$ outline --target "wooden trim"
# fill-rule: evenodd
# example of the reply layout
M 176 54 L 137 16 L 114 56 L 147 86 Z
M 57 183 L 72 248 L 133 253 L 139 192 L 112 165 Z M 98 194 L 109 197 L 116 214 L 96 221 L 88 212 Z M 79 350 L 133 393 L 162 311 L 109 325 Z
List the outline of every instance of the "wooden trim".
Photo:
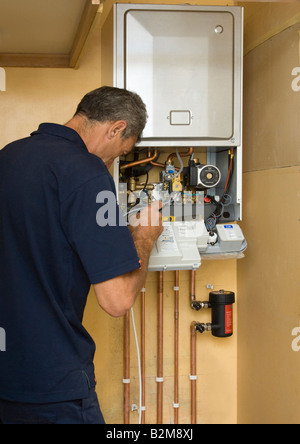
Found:
M 86 0 L 86 3 L 78 30 L 71 50 L 70 57 L 69 66 L 72 68 L 76 68 L 81 54 L 89 34 L 91 29 L 100 7 L 100 0 Z
M 246 56 L 247 54 L 262 44 L 291 27 L 296 25 L 300 23 L 300 13 L 298 13 L 280 25 L 276 28 L 269 30 L 268 32 L 261 36 L 255 41 L 251 42 L 247 45 L 245 45 L 244 55 Z
M 52 54 L 0 54 L 0 66 L 7 67 L 28 67 L 45 68 L 49 67 L 54 68 L 66 68 L 70 66 L 70 55 Z

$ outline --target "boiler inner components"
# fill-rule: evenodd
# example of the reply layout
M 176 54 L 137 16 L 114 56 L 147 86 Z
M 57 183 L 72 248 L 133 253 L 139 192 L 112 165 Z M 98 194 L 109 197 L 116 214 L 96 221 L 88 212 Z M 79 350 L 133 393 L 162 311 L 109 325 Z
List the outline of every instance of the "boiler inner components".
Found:
M 244 238 L 241 228 L 236 224 L 220 224 L 216 226 L 220 246 L 228 250 L 229 249 L 233 251 L 236 250 L 238 251 L 242 246 Z
M 119 173 L 118 179 L 119 185 L 119 205 L 129 224 L 133 217 L 138 218 L 138 213 L 148 205 L 155 201 L 160 200 L 163 206 L 161 210 L 164 227 L 164 231 L 156 243 L 149 261 L 149 270 L 153 271 L 174 270 L 195 270 L 201 266 L 201 255 L 216 253 L 227 254 L 245 249 L 245 240 L 240 229 L 230 217 L 230 206 L 234 197 L 232 193 L 232 181 L 234 169 L 234 149 L 229 150 L 226 157 L 222 154 L 220 167 L 211 163 L 205 163 L 205 154 L 198 149 L 190 148 L 183 152 L 178 149 L 174 153 L 170 153 L 151 149 L 136 148 L 134 152 L 122 158 L 116 163 Z M 226 220 L 228 215 L 228 223 L 224 224 L 224 216 Z
M 216 187 L 219 183 L 221 179 L 221 174 L 220 169 L 213 165 L 204 165 L 198 164 L 192 159 L 188 168 L 185 168 L 185 175 L 186 179 L 189 183 L 189 185 L 203 190 L 206 189 Z

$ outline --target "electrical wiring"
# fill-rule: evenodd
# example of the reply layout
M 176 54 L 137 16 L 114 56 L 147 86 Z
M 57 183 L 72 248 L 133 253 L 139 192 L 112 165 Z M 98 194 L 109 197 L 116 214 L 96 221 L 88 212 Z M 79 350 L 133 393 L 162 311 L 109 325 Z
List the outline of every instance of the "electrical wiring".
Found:
M 149 172 L 147 172 L 146 175 L 146 179 L 143 190 L 142 189 L 142 193 L 145 193 L 146 191 L 149 180 Z
M 230 162 L 228 174 L 226 183 L 224 191 L 224 194 L 226 194 L 229 184 L 229 180 L 231 179 L 231 175 L 233 164 L 233 149 L 231 149 L 230 154 Z
M 179 152 L 178 148 L 176 148 L 176 154 L 180 164 L 180 169 L 176 174 L 175 172 L 174 177 L 179 177 L 182 172 L 184 168 L 183 162 Z
M 140 353 L 137 335 L 135 322 L 134 315 L 134 311 L 132 307 L 131 310 L 131 316 L 134 334 L 135 341 L 137 353 L 138 366 L 139 380 L 139 410 L 138 408 L 139 416 L 139 425 L 141 424 L 142 418 L 142 383 L 141 364 Z
M 215 228 L 219 218 L 223 215 L 224 209 L 227 206 L 232 202 L 232 197 L 226 192 L 229 190 L 233 174 L 234 162 L 234 152 L 232 147 L 229 152 L 230 160 L 229 164 L 228 173 L 222 197 L 218 203 L 213 198 L 211 199 L 216 205 L 216 207 L 212 214 L 208 217 L 205 223 L 206 227 L 208 231 L 213 231 Z
M 124 216 L 126 217 L 132 214 L 138 213 L 142 211 L 145 207 L 146 206 L 137 206 L 135 207 L 126 213 L 125 214 Z

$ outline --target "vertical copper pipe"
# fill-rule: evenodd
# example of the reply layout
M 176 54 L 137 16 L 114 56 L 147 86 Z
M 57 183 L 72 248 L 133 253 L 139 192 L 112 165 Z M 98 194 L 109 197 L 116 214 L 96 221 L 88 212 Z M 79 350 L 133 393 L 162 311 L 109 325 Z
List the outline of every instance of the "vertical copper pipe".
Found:
M 159 272 L 158 293 L 157 331 L 157 379 L 163 378 L 163 272 Z M 162 424 L 163 420 L 163 382 L 158 380 L 157 381 L 157 424 Z
M 142 406 L 145 406 L 145 289 L 143 289 L 141 293 L 141 364 L 142 384 Z M 145 425 L 145 412 L 143 409 L 141 416 L 141 423 Z
M 193 269 L 190 273 L 190 300 L 191 306 L 196 300 L 195 291 L 195 287 L 196 271 L 194 270 Z
M 124 317 L 124 380 L 130 380 L 130 312 L 128 311 Z M 124 385 L 124 424 L 130 424 L 130 384 L 125 382 Z
M 179 271 L 175 271 L 175 295 L 174 326 L 174 423 L 178 425 L 178 417 L 179 393 L 179 335 L 179 289 L 178 291 L 179 285 Z
M 196 335 L 195 322 L 193 322 L 192 321 L 190 333 L 191 331 L 191 350 L 190 354 L 191 358 L 190 366 L 191 390 L 191 424 L 196 424 L 197 411 L 196 404 L 196 380 L 192 377 L 195 377 L 197 369 L 196 368 Z

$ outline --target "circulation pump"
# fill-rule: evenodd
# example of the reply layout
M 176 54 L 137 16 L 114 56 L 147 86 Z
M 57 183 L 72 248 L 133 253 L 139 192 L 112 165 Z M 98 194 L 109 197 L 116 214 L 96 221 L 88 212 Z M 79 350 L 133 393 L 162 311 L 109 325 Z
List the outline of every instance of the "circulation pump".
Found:
M 208 324 L 199 323 L 195 322 L 195 328 L 197 332 L 203 333 L 206 331 L 211 331 L 213 336 L 221 338 L 229 337 L 233 335 L 233 305 L 235 302 L 235 296 L 234 292 L 221 290 L 217 291 L 210 292 L 209 298 L 209 302 L 199 302 L 201 308 L 210 308 L 212 311 L 212 322 Z

